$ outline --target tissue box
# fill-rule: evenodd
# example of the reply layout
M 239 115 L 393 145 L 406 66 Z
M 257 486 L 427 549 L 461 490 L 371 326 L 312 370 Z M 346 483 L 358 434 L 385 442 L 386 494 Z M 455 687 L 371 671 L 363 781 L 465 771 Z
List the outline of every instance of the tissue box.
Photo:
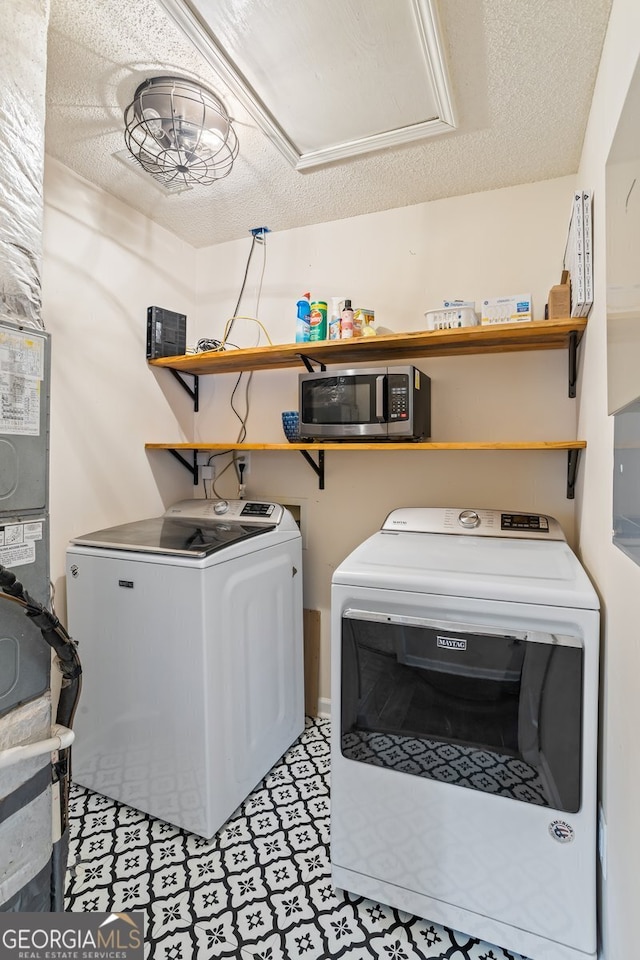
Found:
M 481 325 L 527 321 L 533 320 L 531 295 L 515 295 L 483 300 L 482 304 Z

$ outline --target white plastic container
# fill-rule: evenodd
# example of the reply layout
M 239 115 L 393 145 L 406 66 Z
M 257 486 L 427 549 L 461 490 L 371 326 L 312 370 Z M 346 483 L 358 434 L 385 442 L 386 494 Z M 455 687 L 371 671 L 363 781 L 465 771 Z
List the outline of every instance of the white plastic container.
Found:
M 344 307 L 345 299 L 340 297 L 331 297 L 330 302 L 328 321 L 328 339 L 331 340 L 341 339 L 341 315 Z
M 445 308 L 427 311 L 425 317 L 428 330 L 439 330 L 473 326 L 479 325 L 479 319 L 473 308 L 469 306 L 462 307 Z

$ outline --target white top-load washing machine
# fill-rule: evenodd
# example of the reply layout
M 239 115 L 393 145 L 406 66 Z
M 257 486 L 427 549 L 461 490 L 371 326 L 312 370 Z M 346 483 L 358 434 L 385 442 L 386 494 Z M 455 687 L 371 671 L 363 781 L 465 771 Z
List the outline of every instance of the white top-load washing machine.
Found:
M 596 957 L 596 794 L 599 616 L 597 595 L 556 521 L 549 517 L 503 511 L 417 508 L 392 511 L 381 530 L 360 545 L 335 571 L 332 586 L 332 742 L 331 865 L 335 885 L 540 960 L 585 960 Z
M 173 505 L 163 516 L 117 526 L 75 538 L 67 550 L 68 629 L 78 644 L 83 667 L 83 690 L 74 726 L 73 779 L 82 785 L 207 838 L 215 833 L 304 729 L 301 534 L 290 513 L 279 504 L 252 501 L 188 500 Z

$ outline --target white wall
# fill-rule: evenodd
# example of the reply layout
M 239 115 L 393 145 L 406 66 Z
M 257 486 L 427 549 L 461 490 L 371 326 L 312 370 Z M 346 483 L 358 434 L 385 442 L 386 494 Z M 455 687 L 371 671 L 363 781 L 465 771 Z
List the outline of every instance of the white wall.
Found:
M 637 814 L 637 800 L 640 789 L 640 752 L 637 745 L 637 732 L 640 727 L 640 700 L 638 696 L 638 676 L 640 672 L 640 569 L 612 544 L 613 419 L 607 416 L 606 309 L 605 163 L 633 70 L 640 54 L 640 4 L 635 0 L 614 0 L 588 127 L 578 180 L 594 189 L 595 301 L 583 350 L 583 372 L 579 397 L 579 432 L 588 442 L 579 498 L 579 549 L 602 597 L 601 792 L 607 828 L 607 876 L 603 882 L 602 921 L 603 956 L 608 960 L 626 960 L 637 955 L 637 904 L 640 897 L 640 824 Z
M 153 454 L 147 455 L 143 444 L 153 441 L 189 439 L 193 428 L 193 406 L 173 378 L 146 365 L 146 307 L 155 304 L 189 313 L 193 309 L 194 277 L 193 249 L 141 215 L 81 179 L 49 157 L 45 165 L 43 317 L 52 340 L 50 495 L 51 499 L 51 573 L 58 616 L 65 616 L 64 553 L 70 537 L 106 526 L 160 514 L 170 503 L 194 493 L 186 471 L 178 464 L 163 463 L 158 471 Z
M 349 295 L 356 304 L 375 308 L 377 322 L 396 332 L 424 329 L 423 312 L 452 297 L 481 301 L 482 297 L 516 293 L 532 293 L 536 319 L 542 319 L 549 288 L 559 281 L 574 179 L 562 179 L 440 201 L 268 235 L 259 316 L 274 343 L 294 340 L 296 299 L 308 289 L 315 296 Z M 490 506 L 546 512 L 559 518 L 571 542 L 574 534 L 574 502 L 566 499 L 566 453 L 379 452 L 329 452 L 326 456 L 326 489 L 320 492 L 314 473 L 298 453 L 252 453 L 247 495 L 303 504 L 305 543 L 305 605 L 322 613 L 321 698 L 329 698 L 329 614 L 331 574 L 352 548 L 377 529 L 391 508 L 406 505 Z M 567 352 L 551 351 L 415 361 L 432 378 L 433 440 L 519 440 L 576 438 L 576 401 L 567 398 Z M 197 336 L 222 337 L 225 322 L 235 306 L 251 243 L 248 239 L 197 251 Z M 279 412 L 297 407 L 297 370 L 253 374 L 247 439 L 256 442 L 283 442 Z M 196 418 L 197 440 L 234 441 L 239 429 L 228 403 L 237 375 L 201 378 L 201 411 Z M 262 266 L 263 248 L 256 248 L 240 313 L 254 316 Z M 241 346 L 255 345 L 260 331 L 256 324 L 238 320 L 230 340 Z M 218 484 L 219 493 L 237 495 L 232 470 Z
M 188 313 L 188 340 L 220 336 L 237 299 L 251 239 L 196 251 L 48 158 L 45 182 L 44 316 L 53 341 L 51 477 L 52 568 L 58 614 L 64 616 L 64 552 L 70 536 L 161 512 L 168 503 L 196 494 L 188 472 L 165 452 L 144 452 L 145 441 L 236 440 L 239 425 L 228 405 L 236 375 L 200 378 L 201 412 L 194 417 L 191 401 L 167 371 L 150 369 L 145 360 L 145 308 L 153 303 Z M 559 277 L 574 179 L 562 179 L 447 200 L 270 235 L 265 249 L 256 247 L 240 312 L 253 316 L 263 266 L 260 318 L 275 343 L 293 340 L 296 300 L 307 288 L 315 295 L 343 295 L 375 308 L 378 323 L 399 332 L 424 328 L 423 312 L 450 297 L 474 299 L 506 293 L 532 292 L 536 318 L 542 318 L 548 289 Z M 299 453 L 253 453 L 246 493 L 301 505 L 305 540 L 305 605 L 322 611 L 321 698 L 330 698 L 328 616 L 331 573 L 350 550 L 378 527 L 390 509 L 411 504 L 494 506 L 547 512 L 557 517 L 574 542 L 574 502 L 566 499 L 566 454 L 561 452 L 486 453 L 354 452 L 327 454 L 325 491 Z M 576 402 L 567 398 L 567 357 L 564 350 L 415 361 L 432 377 L 434 440 L 517 440 L 568 439 L 576 437 Z M 281 442 L 280 411 L 297 407 L 297 370 L 255 374 L 251 385 L 247 440 Z M 243 346 L 257 342 L 259 327 L 247 321 L 237 321 L 231 341 Z M 219 481 L 218 492 L 234 497 L 238 490 L 231 469 Z M 243 386 L 235 398 L 242 407 Z

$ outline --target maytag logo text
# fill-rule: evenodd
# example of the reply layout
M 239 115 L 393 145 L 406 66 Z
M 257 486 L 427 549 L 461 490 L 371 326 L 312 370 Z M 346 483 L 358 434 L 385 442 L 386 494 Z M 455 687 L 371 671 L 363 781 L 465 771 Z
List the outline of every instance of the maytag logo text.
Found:
M 463 651 L 467 649 L 467 643 L 466 639 L 437 636 L 437 647 L 452 650 L 458 650 Z

